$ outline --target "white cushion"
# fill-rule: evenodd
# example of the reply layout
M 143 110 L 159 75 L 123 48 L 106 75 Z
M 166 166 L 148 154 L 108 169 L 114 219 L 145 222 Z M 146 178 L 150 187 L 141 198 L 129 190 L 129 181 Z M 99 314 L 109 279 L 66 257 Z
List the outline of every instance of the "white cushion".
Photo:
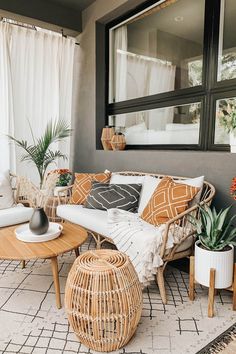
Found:
M 147 128 L 144 122 L 142 123 L 135 125 L 126 128 L 126 134 L 129 133 L 127 134 L 131 134 L 139 132 L 145 132 L 143 131 L 147 130 Z
M 22 223 L 27 222 L 29 221 L 33 213 L 33 208 L 31 208 L 25 207 L 21 205 L 18 205 L 11 208 L 5 209 L 0 210 L 0 227 L 5 227 Z
M 199 129 L 194 128 L 190 129 L 190 126 L 188 131 L 182 130 L 159 130 L 159 131 L 152 129 L 141 131 L 137 131 L 131 132 L 128 130 L 125 131 L 125 136 L 127 145 L 131 145 L 148 144 L 146 145 L 155 144 L 169 144 L 180 144 L 184 142 L 186 144 L 197 144 L 199 137 Z M 187 125 L 192 126 L 191 123 Z M 174 175 L 174 170 L 173 173 Z
M 145 176 L 125 176 L 120 174 L 114 173 L 112 173 L 110 181 L 110 184 L 143 184 Z
M 57 208 L 57 215 L 63 219 L 68 221 L 79 225 L 87 229 L 95 232 L 101 235 L 109 238 L 110 236 L 108 221 L 108 216 L 107 211 L 90 209 L 85 208 L 81 205 L 59 205 Z M 193 241 L 193 238 L 189 238 L 180 245 L 178 252 L 188 249 L 191 245 Z M 154 229 L 156 228 L 153 225 L 148 226 Z M 145 238 L 145 231 L 143 235 Z M 140 219 L 142 223 L 144 221 Z M 167 252 L 168 254 L 168 249 Z
M 161 179 L 147 175 L 146 175 L 144 179 L 143 185 L 141 193 L 138 211 L 138 214 L 141 215 L 144 209 L 148 203 L 151 197 L 159 183 L 160 183 Z
M 203 186 L 204 180 L 204 176 L 201 176 L 199 177 L 188 179 L 177 181 L 177 183 L 184 184 L 200 188 L 204 187 Z
M 108 215 L 107 211 L 90 209 L 85 208 L 81 205 L 61 205 L 57 207 L 57 215 L 63 219 L 68 221 L 79 225 L 87 229 L 95 232 L 103 236 L 110 238 L 111 236 L 109 230 L 108 219 Z M 181 244 L 177 251 L 178 253 L 187 249 L 191 246 L 193 242 L 193 238 L 189 237 Z M 146 231 L 143 231 L 143 238 L 147 237 Z M 154 225 L 148 224 L 148 227 L 155 229 Z M 166 254 L 170 253 L 170 249 L 166 249 Z M 143 220 L 139 219 L 141 222 L 145 223 Z M 136 215 L 133 213 L 129 213 L 131 214 Z M 141 228 L 139 231 L 142 232 Z
M 187 130 L 191 130 L 195 129 L 198 130 L 199 128 L 199 123 L 193 124 L 185 124 L 173 123 L 169 123 L 167 124 L 166 125 L 166 131 L 172 131 L 181 130 L 179 131 Z
M 3 171 L 5 172 L 0 172 L 0 210 L 2 209 L 11 208 L 14 204 L 13 193 L 10 181 L 10 176 L 9 171 Z
M 57 208 L 57 215 L 63 219 L 79 225 L 88 229 L 104 236 L 109 237 L 108 227 L 107 222 L 107 211 L 101 210 L 95 209 L 97 210 L 85 208 L 81 205 L 59 205 Z

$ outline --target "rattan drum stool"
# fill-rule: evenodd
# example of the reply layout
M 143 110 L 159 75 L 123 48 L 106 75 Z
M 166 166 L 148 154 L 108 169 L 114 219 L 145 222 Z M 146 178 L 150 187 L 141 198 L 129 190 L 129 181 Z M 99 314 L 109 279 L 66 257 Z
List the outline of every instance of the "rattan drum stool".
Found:
M 92 349 L 98 351 L 107 352 L 119 349 L 127 343 L 133 335 L 136 329 L 140 319 L 142 307 L 142 291 L 137 274 L 130 260 L 125 254 L 114 250 L 103 249 L 86 252 L 77 258 L 72 267 L 69 273 L 66 285 L 65 298 L 65 305 L 69 321 L 75 333 L 83 344 Z

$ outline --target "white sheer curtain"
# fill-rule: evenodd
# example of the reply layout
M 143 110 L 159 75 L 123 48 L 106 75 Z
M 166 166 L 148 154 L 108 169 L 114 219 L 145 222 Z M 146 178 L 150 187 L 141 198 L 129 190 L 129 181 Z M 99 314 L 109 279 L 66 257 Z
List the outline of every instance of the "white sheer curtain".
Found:
M 0 23 L 0 34 L 1 38 L 0 47 L 0 78 L 4 77 L 4 87 L 0 84 L 1 89 L 0 102 L 1 112 L 4 122 L 7 122 L 8 126 L 2 124 L 2 118 L 0 122 L 0 131 L 5 133 L 9 132 L 14 134 L 17 138 L 31 141 L 29 121 L 36 136 L 40 136 L 49 120 L 64 119 L 71 125 L 72 107 L 72 94 L 73 68 L 75 40 L 73 39 L 64 38 L 57 34 L 42 30 L 36 31 L 29 29 L 4 23 Z M 35 181 L 35 171 L 28 168 L 28 165 L 19 162 L 19 151 L 17 151 L 17 159 L 9 164 L 9 161 L 3 156 L 3 167 L 14 168 L 17 173 L 27 175 Z M 70 155 L 70 143 L 69 139 L 65 143 L 61 143 L 57 148 Z M 5 140 L 1 139 L 1 144 L 4 145 L 6 150 L 9 145 Z M 62 161 L 61 163 L 65 168 L 68 162 Z M 2 48 L 6 48 L 5 50 L 6 54 L 2 56 Z M 9 122 L 14 123 L 14 129 Z M 7 108 L 4 102 L 8 103 Z
M 8 169 L 15 170 L 15 149 L 7 143 L 7 139 L 3 135 L 3 133 L 8 134 L 14 134 L 14 113 L 12 97 L 12 80 L 9 50 L 10 42 L 10 30 L 9 26 L 4 26 L 0 22 L 0 113 L 0 167 L 1 171 Z
M 128 46 L 127 39 L 127 26 L 125 25 L 120 27 L 115 30 L 114 44 L 115 58 L 115 100 L 118 101 L 122 101 L 127 99 L 127 92 L 126 94 L 127 89 L 126 85 L 127 73 L 127 44 Z
M 150 95 L 152 94 L 171 91 L 174 90 L 175 84 L 175 77 L 176 67 L 168 63 L 164 63 L 160 62 L 150 61 L 148 65 L 150 67 L 149 72 L 150 70 L 149 86 L 148 90 Z M 173 122 L 174 114 L 174 110 L 172 107 L 168 108 L 168 107 L 155 112 L 150 110 L 148 117 L 148 128 L 156 130 L 165 130 L 167 124 Z
M 176 67 L 170 63 L 166 63 L 158 59 L 130 52 L 128 52 L 128 45 L 127 26 L 125 25 L 114 30 L 114 51 L 115 55 L 114 60 L 115 69 L 114 92 L 115 101 L 117 102 L 145 96 L 174 90 L 175 76 Z M 159 118 L 155 112 L 139 113 L 134 113 L 131 119 L 131 113 L 129 116 L 129 120 L 126 119 L 126 115 L 118 116 L 116 120 L 116 125 L 118 126 L 127 127 L 136 124 L 138 124 L 144 120 L 148 129 L 164 129 L 165 124 L 173 121 L 173 108 L 164 109 Z
M 127 26 L 125 25 L 116 29 L 114 39 L 114 53 L 115 57 L 114 58 L 115 78 L 114 82 L 115 96 L 115 101 L 122 101 L 127 99 L 127 86 L 126 82 L 127 78 L 127 44 L 128 46 L 127 39 Z M 125 127 L 126 117 L 127 116 L 123 115 L 116 118 L 116 126 Z

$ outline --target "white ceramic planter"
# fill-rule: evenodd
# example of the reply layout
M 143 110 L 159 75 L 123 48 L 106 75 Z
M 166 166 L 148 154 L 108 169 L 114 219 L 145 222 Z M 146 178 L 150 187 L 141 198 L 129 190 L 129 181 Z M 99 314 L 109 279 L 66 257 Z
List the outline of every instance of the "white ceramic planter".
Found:
M 54 196 L 56 196 L 56 197 L 60 194 L 57 194 L 66 188 L 66 186 L 61 187 L 63 186 L 57 186 L 59 187 L 55 187 L 54 190 Z M 67 196 L 67 191 L 66 191 L 62 193 L 61 192 L 60 196 Z
M 231 153 L 236 153 L 236 137 L 234 132 L 230 132 L 230 147 Z
M 195 242 L 195 280 L 199 283 L 205 286 L 209 287 L 210 269 L 213 268 L 215 269 L 215 288 L 220 289 L 228 288 L 232 285 L 233 279 L 234 250 L 233 246 L 229 246 L 232 248 L 226 251 L 209 251 L 199 247 L 200 241 Z

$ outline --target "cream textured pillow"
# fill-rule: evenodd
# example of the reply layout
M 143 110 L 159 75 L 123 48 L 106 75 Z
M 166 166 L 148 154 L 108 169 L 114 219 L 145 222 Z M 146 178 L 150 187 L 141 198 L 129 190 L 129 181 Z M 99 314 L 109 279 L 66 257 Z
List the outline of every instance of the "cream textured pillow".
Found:
M 189 206 L 191 207 L 200 202 L 201 195 L 203 187 L 204 181 L 204 176 L 200 176 L 200 177 L 193 178 L 180 181 L 178 181 L 178 183 L 183 184 L 185 184 L 199 188 L 199 190 L 198 192 L 190 203 Z
M 147 175 L 145 175 L 143 183 L 143 186 L 140 197 L 140 201 L 138 210 L 138 214 L 141 215 L 144 209 L 148 203 L 154 192 L 159 183 L 160 183 L 161 179 L 159 178 Z
M 3 209 L 11 208 L 14 204 L 13 192 L 12 189 L 10 181 L 10 176 L 9 171 L 3 171 L 5 172 L 0 172 L 0 210 Z
M 111 175 L 110 184 L 143 184 L 145 176 L 127 176 L 120 174 L 116 173 L 112 173 Z

